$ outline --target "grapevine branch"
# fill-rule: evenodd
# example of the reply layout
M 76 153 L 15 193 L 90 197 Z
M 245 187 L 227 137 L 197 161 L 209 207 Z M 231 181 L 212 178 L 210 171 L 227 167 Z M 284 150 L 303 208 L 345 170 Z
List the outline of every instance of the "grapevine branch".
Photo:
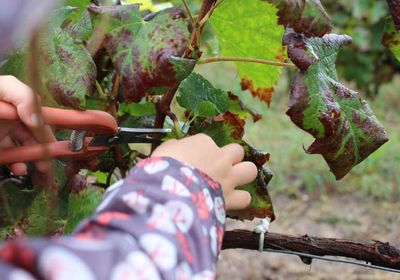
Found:
M 178 87 L 178 86 L 163 95 L 160 101 L 156 105 L 156 113 L 154 127 L 159 128 L 163 127 L 166 116 L 171 114 L 170 106 L 174 96 Z M 214 6 L 218 0 L 203 0 L 198 16 L 197 16 L 195 25 L 197 25 L 201 22 L 203 18 L 210 15 L 210 11 Z M 197 31 L 197 28 L 194 28 L 191 35 L 191 39 L 190 46 L 184 51 L 183 57 L 187 58 L 191 58 L 193 54 L 192 53 L 193 49 L 197 51 L 199 49 L 198 42 L 198 37 L 200 32 Z M 157 144 L 152 144 L 152 151 L 156 148 Z M 200 56 L 202 54 L 196 53 L 196 56 Z
M 307 235 L 299 236 L 286 235 L 275 233 L 265 233 L 264 240 L 264 248 L 282 252 L 295 254 L 294 252 L 307 254 L 311 254 L 317 256 L 332 256 L 345 257 L 367 262 L 376 266 L 400 270 L 400 249 L 386 243 L 380 241 L 362 242 L 351 240 L 331 238 L 312 237 Z M 222 249 L 229 249 L 240 248 L 245 249 L 258 250 L 259 240 L 259 234 L 246 230 L 235 230 L 226 232 L 223 240 Z M 312 259 L 303 257 L 301 261 L 310 264 Z
M 182 0 L 182 1 L 189 16 L 190 20 L 192 24 L 195 24 L 195 21 L 192 14 L 190 9 L 186 0 Z
M 287 67 L 296 67 L 294 64 L 281 62 L 267 60 L 254 58 L 236 57 L 220 57 L 216 56 L 218 57 L 210 57 L 202 59 L 197 62 L 197 64 L 204 64 L 216 62 L 246 62 L 264 64 L 276 66 Z

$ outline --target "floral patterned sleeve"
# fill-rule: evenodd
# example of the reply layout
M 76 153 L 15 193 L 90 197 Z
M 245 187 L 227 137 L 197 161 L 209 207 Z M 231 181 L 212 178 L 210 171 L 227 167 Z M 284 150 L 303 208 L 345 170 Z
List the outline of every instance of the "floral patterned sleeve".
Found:
M 52 239 L 29 239 L 4 242 L 0 248 L 0 279 L 20 280 L 25 279 L 80 279 L 84 280 L 105 279 L 195 279 L 214 279 L 217 258 L 224 234 L 225 212 L 223 196 L 219 184 L 197 169 L 168 157 L 152 157 L 138 163 L 124 180 L 116 183 L 108 188 L 101 203 L 92 217 L 80 224 L 73 235 Z

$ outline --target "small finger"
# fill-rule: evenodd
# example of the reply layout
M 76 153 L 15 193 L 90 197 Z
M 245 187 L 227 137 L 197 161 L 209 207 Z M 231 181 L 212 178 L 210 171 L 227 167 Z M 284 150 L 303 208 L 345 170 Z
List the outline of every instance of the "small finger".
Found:
M 232 163 L 232 164 L 236 164 L 242 161 L 245 155 L 243 147 L 241 145 L 234 143 L 233 144 L 229 144 L 221 148 L 224 154 L 228 156 Z
M 19 123 L 18 122 L 8 121 L 1 121 L 0 119 L 0 139 L 2 139 L 8 136 L 10 130 L 12 130 L 15 125 Z
M 0 99 L 4 101 L 8 102 L 12 104 L 17 108 L 18 114 L 22 121 L 29 127 L 35 128 L 40 126 L 43 124 L 43 120 L 40 114 L 40 106 L 39 101 L 32 89 L 14 77 L 12 76 L 0 76 Z
M 20 145 L 28 145 L 37 144 L 38 142 L 32 135 L 24 126 L 20 125 L 11 133 L 12 138 L 16 140 Z M 35 164 L 36 168 L 43 173 L 48 173 L 51 169 L 51 161 L 44 160 L 42 161 L 36 161 Z M 50 127 L 46 128 L 50 130 Z M 45 154 L 46 151 L 42 152 Z
M 40 98 L 26 85 L 14 77 L 10 76 L 0 76 L 0 99 L 13 104 L 17 109 L 18 114 L 23 123 L 29 128 L 35 138 L 41 143 L 55 141 L 54 136 L 50 129 L 43 126 L 43 119 L 41 113 L 41 109 Z
M 27 174 L 27 167 L 25 163 L 12 163 L 14 164 L 10 164 L 9 167 L 11 172 L 18 176 L 22 176 Z
M 249 192 L 242 190 L 235 190 L 226 200 L 226 209 L 229 210 L 238 210 L 246 208 L 250 203 L 251 201 L 251 196 Z
M 27 167 L 26 164 L 22 163 L 14 163 L 9 165 L 9 168 L 11 172 L 18 176 L 26 175 L 27 171 Z M 15 145 L 11 138 L 7 136 L 0 141 L 0 147 L 10 147 L 15 146 Z
M 253 162 L 248 161 L 244 161 L 237 164 L 232 167 L 232 169 L 230 179 L 232 183 L 234 186 L 238 186 L 250 183 L 254 181 L 257 177 L 258 173 L 258 170 L 256 166 Z

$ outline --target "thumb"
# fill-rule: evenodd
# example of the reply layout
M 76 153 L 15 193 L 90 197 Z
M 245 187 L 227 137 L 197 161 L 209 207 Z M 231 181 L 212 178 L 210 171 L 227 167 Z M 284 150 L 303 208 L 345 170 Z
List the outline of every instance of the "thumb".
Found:
M 0 76 L 0 99 L 9 103 L 15 106 L 17 110 L 18 115 L 24 124 L 29 127 L 35 129 L 43 124 L 43 120 L 40 113 L 40 104 L 38 99 L 35 93 L 26 85 L 13 76 Z

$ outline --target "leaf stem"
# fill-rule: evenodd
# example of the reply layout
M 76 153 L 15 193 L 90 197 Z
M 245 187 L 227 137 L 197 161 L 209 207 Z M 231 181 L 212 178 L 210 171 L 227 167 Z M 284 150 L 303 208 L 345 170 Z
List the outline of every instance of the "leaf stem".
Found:
M 105 99 L 107 99 L 107 95 L 104 92 L 101 86 L 97 80 L 95 80 L 95 83 L 96 89 L 100 96 L 101 97 Z
M 195 21 L 193 16 L 191 12 L 187 2 L 186 0 L 182 0 L 183 3 L 188 14 L 192 25 L 194 26 L 196 22 Z
M 294 64 L 281 62 L 267 60 L 254 58 L 236 57 L 209 57 L 202 59 L 198 60 L 197 64 L 204 64 L 218 62 L 243 62 L 256 63 L 270 65 L 284 67 L 296 67 Z

